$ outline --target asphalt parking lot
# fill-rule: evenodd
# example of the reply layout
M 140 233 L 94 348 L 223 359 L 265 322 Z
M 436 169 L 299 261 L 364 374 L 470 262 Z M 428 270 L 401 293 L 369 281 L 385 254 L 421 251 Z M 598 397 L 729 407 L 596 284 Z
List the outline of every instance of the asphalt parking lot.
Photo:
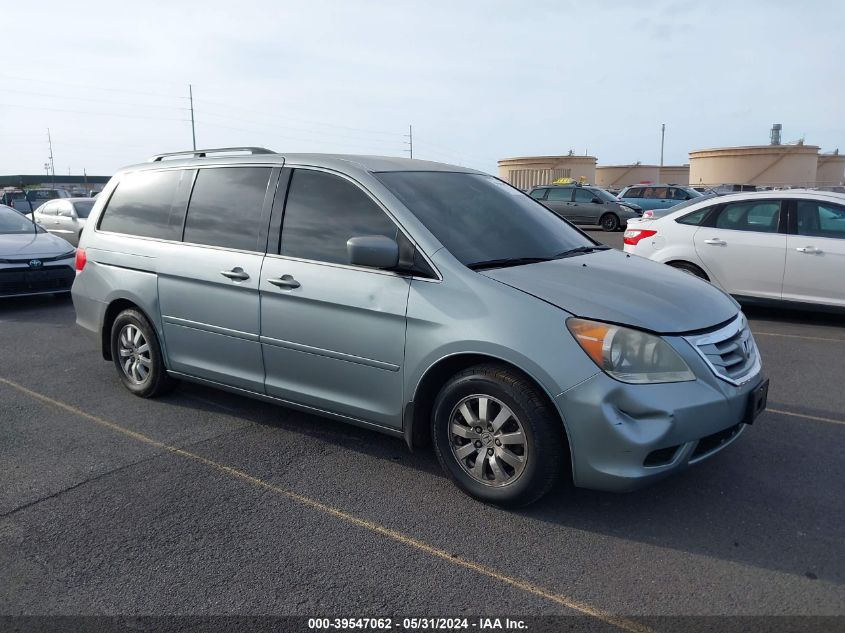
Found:
M 299 615 L 332 617 L 577 615 L 611 630 L 681 630 L 660 616 L 841 616 L 822 625 L 829 631 L 845 623 L 845 460 L 845 390 L 842 386 L 845 333 L 841 317 L 756 309 L 747 311 L 771 381 L 769 408 L 738 442 L 715 457 L 651 488 L 619 496 L 562 486 L 527 510 L 507 511 L 468 499 L 441 472 L 431 451 L 408 452 L 402 440 L 186 383 L 164 399 L 148 401 L 131 396 L 120 384 L 113 365 L 102 360 L 94 340 L 76 328 L 71 300 L 47 297 L 2 301 L 0 312 L 0 614 L 178 614 Z M 618 247 L 622 235 L 591 234 Z

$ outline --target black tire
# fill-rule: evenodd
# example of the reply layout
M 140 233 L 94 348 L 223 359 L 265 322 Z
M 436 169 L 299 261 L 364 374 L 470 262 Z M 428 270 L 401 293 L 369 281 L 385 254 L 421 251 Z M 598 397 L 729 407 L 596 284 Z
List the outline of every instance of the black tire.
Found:
M 694 264 L 687 262 L 677 261 L 675 262 L 669 262 L 668 265 L 679 270 L 683 271 L 709 282 L 709 278 L 705 272 L 701 268 Z
M 559 479 L 567 454 L 561 421 L 546 399 L 528 378 L 506 367 L 494 364 L 484 364 L 469 368 L 455 375 L 443 386 L 434 403 L 431 423 L 434 448 L 442 468 L 463 491 L 482 501 L 510 507 L 524 506 L 536 501 L 546 494 Z M 465 470 L 467 458 L 462 462 L 454 451 L 471 443 L 477 446 L 481 440 L 461 439 L 450 430 L 458 405 L 475 395 L 489 399 L 491 413 L 487 416 L 488 420 L 494 416 L 497 408 L 503 403 L 513 414 L 512 421 L 505 422 L 501 428 L 510 434 L 516 424 L 523 433 L 525 442 L 524 452 L 525 460 L 520 473 L 513 476 L 513 480 L 500 485 L 492 481 L 484 483 Z M 479 448 L 476 459 L 485 452 L 492 451 L 486 459 L 497 461 L 497 469 L 510 468 L 500 457 L 499 448 L 488 442 L 488 448 Z M 490 460 L 481 469 L 493 478 L 492 464 Z M 502 449 L 507 448 L 494 441 Z
M 114 319 L 110 335 L 111 354 L 121 381 L 128 390 L 139 397 L 150 398 L 166 394 L 175 386 L 175 381 L 167 374 L 158 340 L 153 327 L 142 313 L 136 309 L 125 309 Z M 131 357 L 121 354 L 121 337 L 124 332 L 140 332 L 143 342 L 148 348 Z M 127 361 L 137 368 L 136 372 L 123 369 Z M 136 380 L 131 377 L 134 372 L 136 376 L 143 376 L 143 380 Z M 141 350 L 144 345 L 138 345 L 136 349 Z
M 620 219 L 616 214 L 612 213 L 605 213 L 600 219 L 600 224 L 604 232 L 614 232 L 619 230 L 621 226 Z

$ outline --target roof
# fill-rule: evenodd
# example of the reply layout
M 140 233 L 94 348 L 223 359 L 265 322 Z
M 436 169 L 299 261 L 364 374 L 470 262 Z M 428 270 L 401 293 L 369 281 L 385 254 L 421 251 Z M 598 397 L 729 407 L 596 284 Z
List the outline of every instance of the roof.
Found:
M 387 156 L 313 153 L 256 153 L 238 155 L 178 158 L 143 163 L 127 166 L 125 170 L 160 168 L 164 166 L 234 165 L 243 164 L 282 164 L 294 166 L 317 166 L 336 169 L 340 171 L 348 170 L 350 167 L 369 172 L 408 171 L 430 171 L 484 173 L 477 170 L 460 166 L 424 160 Z

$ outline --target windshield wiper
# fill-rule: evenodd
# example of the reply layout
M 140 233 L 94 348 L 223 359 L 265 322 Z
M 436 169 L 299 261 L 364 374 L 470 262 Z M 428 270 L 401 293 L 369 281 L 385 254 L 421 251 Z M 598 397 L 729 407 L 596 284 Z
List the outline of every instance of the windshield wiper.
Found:
M 490 268 L 499 268 L 529 264 L 550 261 L 553 257 L 523 257 L 519 258 L 506 258 L 481 261 L 466 264 L 467 267 L 473 270 L 480 270 Z
M 610 247 L 605 245 L 595 245 L 593 246 L 582 246 L 565 251 L 555 256 L 555 259 L 560 259 L 598 251 L 610 250 Z

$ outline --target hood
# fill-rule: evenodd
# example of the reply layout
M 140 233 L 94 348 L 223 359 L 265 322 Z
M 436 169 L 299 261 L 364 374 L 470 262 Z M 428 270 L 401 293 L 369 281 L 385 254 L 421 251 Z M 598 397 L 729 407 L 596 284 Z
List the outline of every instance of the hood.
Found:
M 0 258 L 46 257 L 58 255 L 73 250 L 72 245 L 63 239 L 49 233 L 45 232 L 36 234 L 32 233 L 18 234 L 0 234 Z
M 737 304 L 727 295 L 710 284 L 689 274 L 638 256 L 629 256 L 614 249 L 552 261 L 509 268 L 485 270 L 481 274 L 546 301 L 576 316 L 626 325 L 663 334 L 680 333 L 708 328 L 733 318 L 738 312 Z

